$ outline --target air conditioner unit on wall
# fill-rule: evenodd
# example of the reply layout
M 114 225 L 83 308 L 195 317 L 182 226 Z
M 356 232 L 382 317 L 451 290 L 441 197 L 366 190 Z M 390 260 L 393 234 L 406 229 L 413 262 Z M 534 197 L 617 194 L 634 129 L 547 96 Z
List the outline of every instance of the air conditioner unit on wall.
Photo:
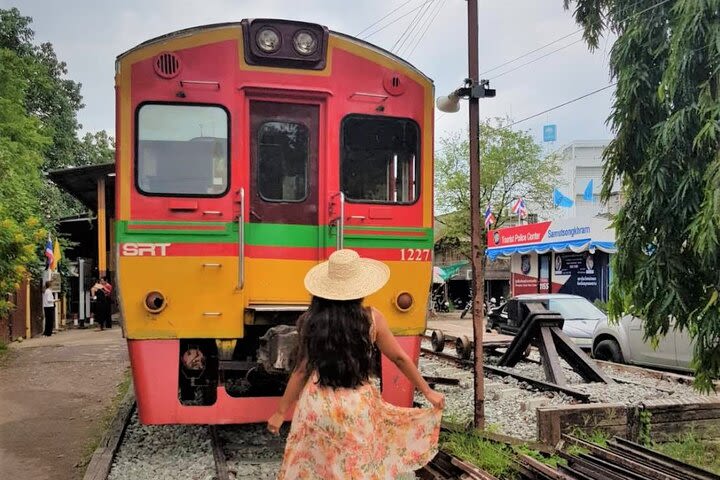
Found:
M 472 281 L 473 279 L 473 272 L 471 268 L 467 270 L 466 269 L 465 276 L 467 281 Z

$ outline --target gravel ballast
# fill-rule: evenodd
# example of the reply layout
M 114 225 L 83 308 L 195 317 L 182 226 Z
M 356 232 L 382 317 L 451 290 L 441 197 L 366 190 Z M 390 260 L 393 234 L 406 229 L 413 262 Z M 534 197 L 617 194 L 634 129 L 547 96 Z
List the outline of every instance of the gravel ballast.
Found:
M 562 393 L 537 391 L 532 386 L 511 377 L 500 377 L 485 375 L 485 409 L 486 421 L 490 428 L 507 435 L 535 441 L 537 433 L 537 420 L 536 409 L 541 406 L 570 405 L 580 403 L 575 399 Z M 649 400 L 666 399 L 686 402 L 708 398 L 693 389 L 691 385 L 660 379 L 654 376 L 607 365 L 600 366 L 606 373 L 618 381 L 613 384 L 587 383 L 562 360 L 561 361 L 569 387 L 589 395 L 591 403 L 619 403 L 625 405 L 637 405 Z M 471 368 L 460 367 L 448 361 L 440 359 L 429 354 L 422 354 L 420 361 L 420 369 L 423 375 L 460 379 L 460 386 L 437 385 L 436 389 L 446 395 L 444 419 L 452 423 L 466 424 L 472 421 L 474 400 L 473 391 L 473 373 Z M 508 371 L 518 373 L 534 379 L 546 381 L 544 370 L 539 363 L 521 362 L 512 368 L 501 367 Z M 429 405 L 421 394 L 416 394 L 415 401 L 422 406 Z M 496 365 L 498 357 L 487 355 L 485 359 L 486 364 Z M 534 349 L 529 358 L 538 361 L 540 356 Z M 422 347 L 430 348 L 429 342 L 425 340 Z
M 164 426 L 142 426 L 134 413 L 113 464 L 108 480 L 154 480 L 161 479 L 194 480 L 217 480 L 209 428 L 205 426 L 170 425 Z M 579 400 L 559 392 L 542 392 L 515 378 L 486 375 L 485 380 L 485 414 L 488 427 L 496 432 L 527 440 L 535 440 L 537 433 L 537 407 L 577 404 Z M 261 480 L 277 478 L 290 425 L 284 425 L 280 436 L 273 436 L 266 431 L 265 424 L 218 426 L 218 431 L 232 478 Z M 611 385 L 600 383 L 586 383 L 563 362 L 569 386 L 589 395 L 592 403 L 620 403 L 626 405 L 636 405 L 648 400 L 665 399 L 683 401 L 706 397 L 696 392 L 691 386 L 620 368 L 607 365 L 601 367 L 614 378 L 621 381 Z M 421 354 L 420 369 L 423 375 L 459 379 L 459 386 L 437 385 L 436 389 L 446 396 L 444 419 L 452 423 L 467 424 L 473 420 L 473 370 L 427 354 Z M 522 362 L 509 370 L 540 380 L 545 380 L 542 366 L 536 363 Z M 416 393 L 415 400 L 420 406 L 429 407 L 428 403 L 422 395 Z M 497 357 L 487 356 L 485 362 L 492 365 L 497 362 Z M 538 358 L 534 351 L 529 358 Z
M 185 480 L 213 480 L 215 471 L 210 437 L 207 426 L 177 425 L 143 426 L 139 422 L 135 412 L 128 426 L 121 446 L 115 458 L 108 480 L 146 480 L 164 479 Z

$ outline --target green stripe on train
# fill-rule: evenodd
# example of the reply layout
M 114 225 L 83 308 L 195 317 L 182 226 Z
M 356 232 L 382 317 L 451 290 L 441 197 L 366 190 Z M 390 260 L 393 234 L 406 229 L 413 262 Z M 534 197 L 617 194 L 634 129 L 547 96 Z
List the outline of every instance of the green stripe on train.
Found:
M 238 227 L 236 222 L 181 222 L 119 221 L 116 225 L 116 237 L 118 242 L 153 243 L 233 243 L 238 241 Z M 315 247 L 321 244 L 331 246 L 336 244 L 336 228 L 326 226 L 245 223 L 245 244 L 256 246 L 301 247 Z M 344 238 L 346 247 L 371 248 L 432 248 L 433 242 L 432 229 L 426 228 L 398 227 L 353 227 L 347 227 L 354 233 L 346 233 Z M 222 230 L 171 229 L 175 225 L 184 227 L 197 226 L 225 226 Z M 156 226 L 170 227 L 166 229 L 143 229 L 142 226 Z M 361 234 L 363 230 L 375 232 L 387 232 L 387 234 Z M 407 232 L 418 234 L 411 236 L 402 235 Z

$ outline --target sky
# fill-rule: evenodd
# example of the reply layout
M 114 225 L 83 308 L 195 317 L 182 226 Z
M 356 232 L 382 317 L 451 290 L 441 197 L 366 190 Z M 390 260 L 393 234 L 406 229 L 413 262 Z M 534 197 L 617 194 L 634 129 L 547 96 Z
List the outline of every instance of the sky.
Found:
M 84 131 L 106 130 L 114 136 L 114 62 L 117 55 L 150 38 L 191 26 L 261 17 L 294 19 L 322 24 L 335 31 L 356 35 L 397 7 L 402 8 L 359 36 L 388 50 L 392 48 L 434 80 L 437 95 L 444 95 L 459 87 L 467 74 L 467 6 L 464 0 L 371 0 L 353 1 L 331 0 L 117 0 L 0 0 L 0 8 L 17 7 L 23 15 L 32 17 L 37 42 L 51 42 L 59 58 L 68 64 L 68 77 L 81 83 L 85 107 L 78 114 Z M 570 12 L 563 9 L 563 0 L 479 0 L 479 59 L 481 78 L 489 78 L 497 94 L 496 98 L 480 100 L 481 118 L 508 117 L 517 121 L 607 85 L 609 81 L 607 59 L 613 39 L 601 39 L 600 48 L 591 54 L 578 33 L 501 68 L 496 67 L 578 30 Z M 557 124 L 557 142 L 543 144 L 547 152 L 575 140 L 609 139 L 612 135 L 606 124 L 614 91 L 609 89 L 512 127 L 527 130 L 541 144 L 544 124 Z M 436 140 L 455 132 L 467 131 L 468 117 L 467 108 L 464 104 L 459 113 L 445 114 L 436 110 Z M 403 34 L 414 24 L 418 27 L 403 44 Z M 387 24 L 386 28 L 365 38 Z

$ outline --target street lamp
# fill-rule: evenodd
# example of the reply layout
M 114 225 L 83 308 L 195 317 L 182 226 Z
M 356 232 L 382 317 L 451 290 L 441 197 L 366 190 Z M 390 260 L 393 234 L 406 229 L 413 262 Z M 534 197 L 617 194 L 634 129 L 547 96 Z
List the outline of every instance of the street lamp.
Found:
M 437 98 L 436 105 L 439 110 L 450 113 L 459 111 L 459 98 L 467 98 L 469 102 L 469 140 L 471 243 L 471 262 L 473 274 L 473 333 L 475 362 L 474 377 L 474 424 L 476 429 L 484 429 L 485 422 L 484 407 L 483 337 L 484 329 L 483 319 L 484 287 L 484 252 L 481 241 L 481 229 L 479 205 L 480 199 L 479 119 L 479 98 L 495 97 L 495 90 L 489 89 L 489 80 L 479 80 L 478 55 L 478 0 L 467 0 L 468 8 L 468 78 L 464 82 L 464 86 L 457 89 L 446 96 Z

